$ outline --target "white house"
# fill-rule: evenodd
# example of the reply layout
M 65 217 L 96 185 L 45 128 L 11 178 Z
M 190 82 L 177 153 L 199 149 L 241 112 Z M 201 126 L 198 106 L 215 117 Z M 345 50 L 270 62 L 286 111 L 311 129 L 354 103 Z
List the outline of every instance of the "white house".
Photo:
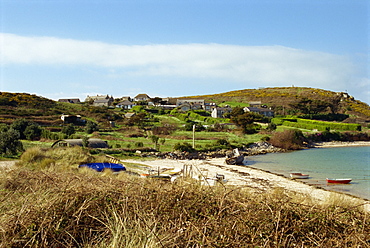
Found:
M 135 106 L 136 106 L 135 104 L 127 100 L 126 100 L 122 102 L 121 102 L 116 105 L 117 108 L 130 109 Z
M 215 107 L 211 113 L 211 116 L 214 118 L 224 118 L 224 114 L 227 113 L 231 112 L 232 110 L 232 108 L 230 107 Z

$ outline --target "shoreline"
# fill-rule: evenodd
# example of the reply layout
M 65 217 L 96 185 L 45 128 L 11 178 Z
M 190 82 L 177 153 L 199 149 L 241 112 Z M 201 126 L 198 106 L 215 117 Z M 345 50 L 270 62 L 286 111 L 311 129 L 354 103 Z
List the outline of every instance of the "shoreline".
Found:
M 303 196 L 308 196 L 313 200 L 319 204 L 324 204 L 333 201 L 344 201 L 353 202 L 354 205 L 363 206 L 364 211 L 370 212 L 370 201 L 365 199 L 339 192 L 329 190 L 308 184 L 298 180 L 291 179 L 281 175 L 259 169 L 241 165 L 227 165 L 225 162 L 225 158 L 212 158 L 214 159 L 198 160 L 177 160 L 165 159 L 143 160 L 121 160 L 122 163 L 132 163 L 141 164 L 144 166 L 148 166 L 154 169 L 171 169 L 180 170 L 184 168 L 184 166 L 191 167 L 194 172 L 193 178 L 210 178 L 214 177 L 218 174 L 224 175 L 227 181 L 226 185 L 230 185 L 243 187 L 251 189 L 257 192 L 267 192 L 278 188 L 282 188 L 290 192 L 301 194 Z
M 142 165 L 144 167 L 149 167 L 153 169 L 174 169 L 178 171 L 183 170 L 184 166 L 189 166 L 193 168 L 194 173 L 207 178 L 212 178 L 219 174 L 224 175 L 227 181 L 226 185 L 238 186 L 252 189 L 257 192 L 264 192 L 278 188 L 282 188 L 288 191 L 308 196 L 320 203 L 324 203 L 333 198 L 340 199 L 343 201 L 350 201 L 354 202 L 358 205 L 362 205 L 365 211 L 370 212 L 370 201 L 366 199 L 358 197 L 341 192 L 333 191 L 316 186 L 303 181 L 291 179 L 283 175 L 277 174 L 273 172 L 251 167 L 246 165 L 227 165 L 225 161 L 225 157 L 215 158 L 185 160 L 164 158 L 142 159 L 121 159 L 120 162 L 124 163 L 133 163 Z M 370 141 L 340 142 L 336 141 L 334 142 L 325 142 L 315 143 L 315 146 L 307 149 L 316 148 L 348 147 L 361 146 L 370 146 Z M 16 161 L 0 161 L 0 167 L 10 168 Z
M 328 148 L 341 147 L 345 147 L 364 146 L 370 146 L 370 141 L 331 141 L 329 142 L 319 142 L 312 144 L 312 147 L 310 148 Z

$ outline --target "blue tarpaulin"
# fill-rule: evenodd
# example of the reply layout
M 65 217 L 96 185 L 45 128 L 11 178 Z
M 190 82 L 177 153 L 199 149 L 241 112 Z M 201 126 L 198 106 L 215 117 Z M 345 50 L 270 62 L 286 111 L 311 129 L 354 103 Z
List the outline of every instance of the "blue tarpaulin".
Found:
M 127 169 L 121 164 L 111 163 L 107 162 L 105 163 L 91 163 L 79 165 L 79 168 L 83 167 L 87 167 L 95 170 L 99 172 L 101 172 L 105 169 L 109 169 L 115 172 L 124 171 Z

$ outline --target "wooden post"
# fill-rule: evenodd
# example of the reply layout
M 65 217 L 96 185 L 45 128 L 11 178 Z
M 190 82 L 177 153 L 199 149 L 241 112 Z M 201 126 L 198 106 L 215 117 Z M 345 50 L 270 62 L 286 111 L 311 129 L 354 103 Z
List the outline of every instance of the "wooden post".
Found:
M 192 148 L 195 149 L 195 123 L 193 126 L 193 143 Z

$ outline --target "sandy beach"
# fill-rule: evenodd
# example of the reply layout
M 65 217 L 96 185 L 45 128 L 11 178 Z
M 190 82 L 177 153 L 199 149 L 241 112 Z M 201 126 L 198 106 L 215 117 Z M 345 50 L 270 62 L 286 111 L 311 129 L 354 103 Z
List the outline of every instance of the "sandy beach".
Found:
M 289 178 L 246 166 L 228 165 L 225 162 L 225 158 L 213 158 L 215 159 L 199 160 L 173 160 L 169 159 L 137 160 L 121 160 L 123 164 L 125 163 L 134 163 L 149 167 L 155 170 L 163 170 L 172 169 L 176 171 L 182 170 L 185 168 L 191 168 L 193 178 L 213 178 L 218 174 L 224 175 L 226 180 L 226 185 L 233 185 L 250 188 L 258 192 L 258 191 L 263 192 L 277 188 L 282 188 L 288 191 L 310 196 L 319 203 L 326 203 L 332 199 L 339 199 L 342 201 L 350 201 L 359 205 L 363 205 L 365 210 L 370 212 L 370 201 L 365 200 L 342 193 L 334 192 L 312 186 L 298 180 L 293 180 Z M 322 148 L 327 147 L 360 146 L 370 146 L 370 142 L 326 142 L 317 144 L 317 146 Z
M 338 147 L 342 147 L 359 146 L 370 146 L 370 141 L 363 141 L 345 142 L 337 141 L 334 141 L 330 142 L 318 142 L 314 144 L 314 147 L 317 148 L 321 148 Z

